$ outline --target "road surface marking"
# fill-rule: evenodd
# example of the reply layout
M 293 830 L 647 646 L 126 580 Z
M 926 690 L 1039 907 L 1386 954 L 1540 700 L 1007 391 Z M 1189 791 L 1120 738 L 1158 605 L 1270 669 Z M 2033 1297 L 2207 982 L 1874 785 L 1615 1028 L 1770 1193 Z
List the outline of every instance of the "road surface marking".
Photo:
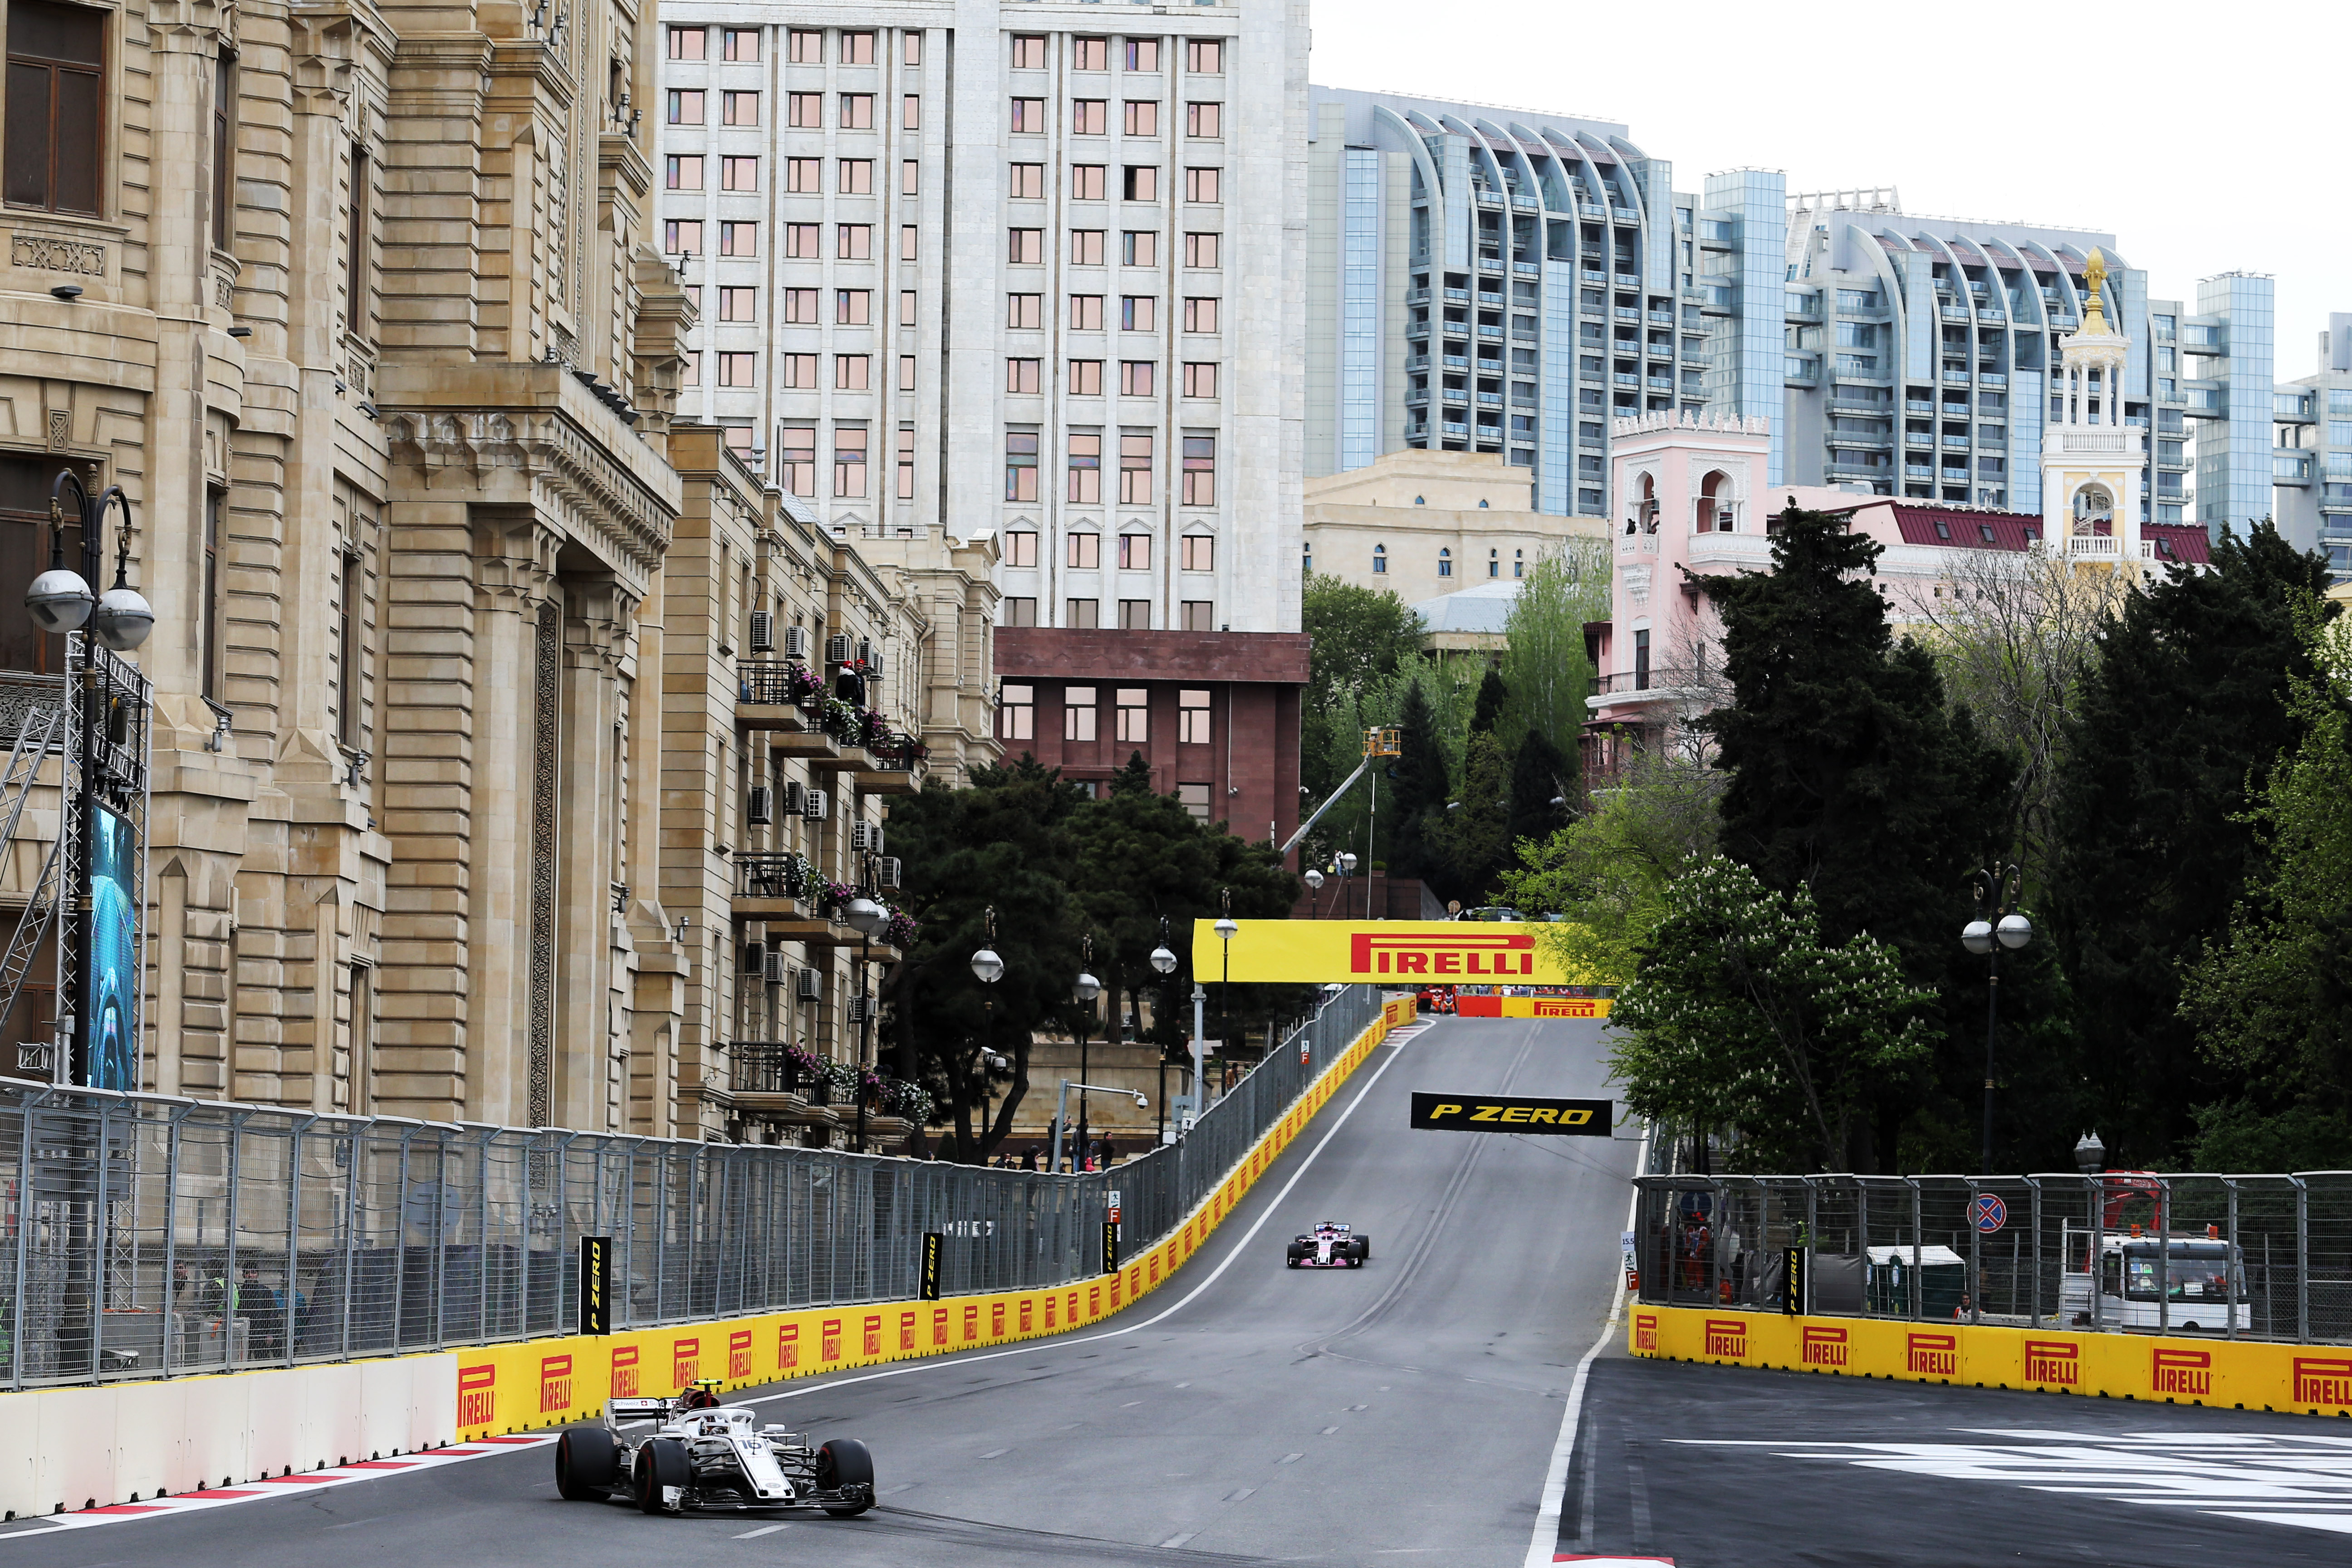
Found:
M 1010 1448 L 1002 1447 L 985 1452 L 977 1457 L 982 1459 L 991 1459 L 1001 1457 L 1009 1452 Z
M 1295 1452 L 1286 1454 L 1282 1458 L 1276 1461 L 1277 1465 L 1286 1465 L 1295 1462 L 1303 1458 L 1303 1454 Z
M 741 1540 L 750 1540 L 773 1533 L 787 1528 L 785 1524 L 775 1524 L 762 1527 L 735 1535 L 731 1539 Z
M 1137 1406 L 1144 1402 L 1137 1401 L 1127 1402 L 1120 1406 L 1120 1408 L 1132 1408 Z
M 1228 1494 L 1220 1500 L 1230 1503 L 1244 1500 L 1255 1493 L 1255 1488 L 1242 1488 Z
M 1328 1436 L 1336 1434 L 1339 1429 L 1337 1426 L 1331 1426 L 1321 1429 L 1319 1435 Z
M 1159 1544 L 1161 1549 L 1179 1549 L 1196 1537 L 1197 1531 L 1186 1531 L 1173 1536 Z

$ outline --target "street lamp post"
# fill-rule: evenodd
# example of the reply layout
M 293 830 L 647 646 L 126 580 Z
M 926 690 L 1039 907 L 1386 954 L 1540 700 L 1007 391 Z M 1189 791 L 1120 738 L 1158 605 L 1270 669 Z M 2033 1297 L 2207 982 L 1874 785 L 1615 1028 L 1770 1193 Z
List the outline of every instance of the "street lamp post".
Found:
M 1322 871 L 1311 868 L 1303 874 L 1302 879 L 1310 892 L 1310 918 L 1319 918 L 1319 906 L 1316 899 L 1325 880 Z
M 1130 1093 L 1139 1110 L 1149 1105 L 1146 1097 L 1127 1090 L 1064 1079 L 1060 1080 L 1053 1145 L 1049 1156 L 1049 1170 L 1058 1173 L 1069 1092 L 1074 1088 L 1079 1090 L 1081 1127 L 1085 1121 L 1085 1096 L 1087 1092 Z M 1074 1163 L 1082 1164 L 1084 1157 L 1082 1150 L 1074 1155 Z
M 1230 914 L 1231 889 L 1221 890 L 1221 917 L 1213 928 L 1221 940 L 1223 965 L 1220 997 L 1221 1037 L 1229 1061 L 1233 1048 L 1230 1032 L 1230 945 L 1239 928 Z
M 1151 967 L 1163 979 L 1172 975 L 1179 963 L 1178 956 L 1168 947 L 1168 921 L 1164 917 L 1160 920 L 1160 942 L 1148 958 Z M 1164 1044 L 1154 1043 L 1159 1063 L 1157 1136 L 1160 1142 L 1166 1142 L 1166 1094 L 1165 1082 L 1166 1057 Z M 1163 1008 L 1173 1010 L 1173 994 L 1171 989 L 1163 989 Z
M 1990 867 L 1973 875 L 1979 918 L 1966 924 L 1960 937 L 1969 952 L 1988 957 L 1988 1017 L 1982 1137 L 1982 1173 L 1990 1176 L 1992 1167 L 1998 996 L 1998 965 L 2000 949 L 2021 950 L 2031 942 L 2033 931 L 2027 918 L 2014 910 L 2021 886 L 2021 871 L 2014 865 Z
M 1077 1024 L 1078 1040 L 1081 1057 L 1080 1082 L 1087 1077 L 1089 1032 L 1093 1005 L 1101 989 L 1098 980 L 1091 974 L 1092 943 L 1090 935 L 1082 937 L 1082 969 L 1076 979 L 1073 993 L 1080 1005 Z M 1079 1126 L 1076 1159 L 1082 1163 L 1087 1152 L 1087 1107 L 1082 1094 L 1079 1108 Z
M 862 895 L 849 902 L 844 918 L 862 937 L 859 973 L 859 1026 L 857 1110 L 854 1142 L 856 1152 L 866 1152 L 868 1111 L 865 1076 L 869 1056 L 875 1008 L 870 969 L 871 938 L 887 926 L 888 912 L 876 901 Z
M 1005 972 L 1004 963 L 993 948 L 996 933 L 994 907 L 987 906 L 983 912 L 983 942 L 969 960 L 971 971 L 983 985 L 983 1024 L 981 1052 L 983 1084 L 992 1053 L 990 1048 L 992 1031 L 992 988 Z

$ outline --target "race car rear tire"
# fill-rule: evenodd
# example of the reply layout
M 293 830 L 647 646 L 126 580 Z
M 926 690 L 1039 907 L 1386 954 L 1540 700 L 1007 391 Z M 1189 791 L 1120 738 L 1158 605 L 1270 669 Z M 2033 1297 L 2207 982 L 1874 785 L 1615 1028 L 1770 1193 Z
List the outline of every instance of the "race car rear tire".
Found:
M 666 1487 L 686 1488 L 691 1482 L 691 1468 L 684 1445 L 676 1438 L 656 1436 L 648 1440 L 638 1451 L 632 1479 L 635 1500 L 641 1510 L 650 1515 L 668 1511 L 663 1500 Z
M 560 1436 L 555 1457 L 557 1486 L 560 1495 L 569 1500 L 603 1500 L 618 1477 L 618 1447 L 613 1434 L 599 1426 L 569 1428 Z
M 853 1485 L 863 1485 L 866 1498 L 872 1499 L 875 1472 L 870 1452 L 862 1441 L 852 1438 L 830 1439 L 818 1450 L 815 1481 L 820 1491 L 835 1491 Z M 851 1504 L 825 1505 L 825 1513 L 835 1518 L 854 1518 L 873 1507 L 871 1500 Z

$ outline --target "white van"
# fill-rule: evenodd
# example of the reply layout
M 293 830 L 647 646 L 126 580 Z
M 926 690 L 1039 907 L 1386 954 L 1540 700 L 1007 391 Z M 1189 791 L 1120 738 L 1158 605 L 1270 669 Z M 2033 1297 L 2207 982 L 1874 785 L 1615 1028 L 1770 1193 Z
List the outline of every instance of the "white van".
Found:
M 2165 1328 L 2168 1331 L 2221 1331 L 2233 1322 L 2242 1331 L 2253 1326 L 2240 1250 L 2234 1244 L 2217 1239 L 2175 1237 L 2160 1244 L 2157 1238 L 2104 1232 L 2098 1237 L 2099 1269 L 2097 1327 L 2109 1330 Z M 2068 1228 L 2061 1285 L 2062 1315 L 2072 1327 L 2093 1326 L 2091 1279 L 2088 1270 L 2072 1267 L 2078 1259 L 2086 1261 L 2091 1233 Z

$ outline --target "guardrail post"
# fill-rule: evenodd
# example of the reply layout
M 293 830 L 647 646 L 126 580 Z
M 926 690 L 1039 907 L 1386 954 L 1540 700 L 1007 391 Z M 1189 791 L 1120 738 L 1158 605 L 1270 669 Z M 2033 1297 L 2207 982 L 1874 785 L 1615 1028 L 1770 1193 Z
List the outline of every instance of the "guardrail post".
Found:
M 1969 1246 L 1968 1300 L 1970 1324 L 1981 1323 L 1983 1284 L 1981 1270 L 1981 1244 L 1983 1232 L 1977 1222 L 1976 1201 L 1979 1194 L 1979 1184 L 1975 1176 L 1966 1177 L 1969 1199 L 1963 1214 L 1968 1223 Z
M 181 1120 L 192 1107 L 177 1109 L 166 1128 L 163 1287 L 163 1334 L 159 1355 L 159 1374 L 167 1379 L 173 1373 L 177 1307 L 173 1289 L 176 1270 L 179 1135 Z M 16 1332 L 21 1336 L 21 1289 L 18 1295 Z M 18 1230 L 21 1236 L 24 1219 L 20 1209 Z M 20 1184 L 25 1174 L 20 1169 Z
M 2289 1175 L 2294 1186 L 2297 1254 L 2297 1344 L 2310 1343 L 2308 1201 L 2307 1184 L 2301 1176 Z
M 89 1382 L 100 1383 L 103 1360 L 103 1336 L 111 1225 L 107 1194 L 111 1103 L 101 1102 L 97 1110 L 96 1170 L 92 1190 L 94 1206 L 91 1231 L 94 1246 L 90 1264 L 90 1350 Z
M 1905 1178 L 1911 1191 L 1911 1232 L 1914 1266 L 1909 1279 L 1909 1316 L 1912 1321 L 1921 1321 L 1923 1314 L 1923 1293 L 1921 1280 L 1924 1216 L 1923 1193 L 1916 1176 Z
M 2029 1188 L 2030 1222 L 2032 1240 L 2030 1252 L 2031 1287 L 2029 1298 L 2029 1325 L 2036 1330 L 2040 1327 L 2039 1293 L 2041 1241 L 2042 1236 L 2042 1193 L 2039 1179 L 2029 1175 L 2022 1177 Z
M 2103 1266 L 2105 1223 L 2104 1209 L 2104 1182 L 2096 1175 L 2088 1175 L 2084 1178 L 2089 1195 L 2088 1252 L 2086 1268 L 2089 1326 L 2094 1332 L 2101 1331 L 2103 1325 Z
M 2234 1178 L 2223 1176 L 2221 1180 L 2225 1188 L 2227 1222 L 2224 1258 L 2223 1256 L 2227 1321 L 2225 1339 L 2236 1339 L 2239 1277 L 2239 1256 L 2238 1193 Z
M 2170 1202 L 2171 1193 L 2169 1180 L 2158 1176 L 2158 1231 L 2156 1273 L 2159 1334 L 2168 1333 L 2168 1263 Z M 2126 1270 L 2126 1290 L 2127 1300 L 2129 1289 Z

